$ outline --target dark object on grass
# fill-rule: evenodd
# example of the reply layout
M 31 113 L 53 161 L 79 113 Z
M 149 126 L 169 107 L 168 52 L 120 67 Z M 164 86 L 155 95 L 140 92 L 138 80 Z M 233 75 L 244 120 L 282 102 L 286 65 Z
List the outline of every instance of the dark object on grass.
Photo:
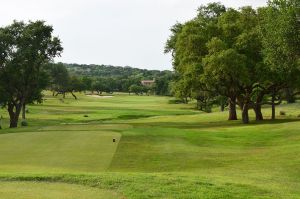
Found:
M 26 109 L 26 113 L 29 113 L 29 109 Z
M 28 126 L 28 125 L 27 121 L 22 121 L 21 124 L 21 126 Z
M 184 104 L 184 101 L 180 99 L 172 99 L 168 101 L 168 104 Z
M 88 115 L 84 115 L 84 117 L 90 117 Z
M 280 111 L 280 115 L 283 116 L 287 115 L 286 114 L 286 112 L 284 111 Z
M 116 140 L 117 139 L 113 138 L 113 142 L 116 142 Z

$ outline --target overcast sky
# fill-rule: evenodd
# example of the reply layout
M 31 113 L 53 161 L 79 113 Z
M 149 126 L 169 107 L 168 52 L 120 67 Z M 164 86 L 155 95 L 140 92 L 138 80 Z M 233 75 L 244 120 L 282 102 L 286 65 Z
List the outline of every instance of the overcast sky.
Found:
M 171 69 L 171 57 L 163 53 L 164 45 L 170 33 L 169 29 L 176 21 L 183 22 L 192 18 L 196 15 L 196 9 L 202 4 L 214 1 L 206 0 L 2 0 L 0 7 L 0 26 L 9 25 L 14 19 L 21 20 L 44 20 L 49 24 L 53 25 L 55 31 L 55 35 L 59 36 L 63 43 L 64 51 L 61 58 L 55 60 L 69 63 L 92 64 L 106 64 L 122 66 L 131 66 L 140 68 L 155 69 Z M 238 8 L 247 5 L 251 5 L 254 7 L 264 6 L 267 0 L 220 0 L 225 6 Z

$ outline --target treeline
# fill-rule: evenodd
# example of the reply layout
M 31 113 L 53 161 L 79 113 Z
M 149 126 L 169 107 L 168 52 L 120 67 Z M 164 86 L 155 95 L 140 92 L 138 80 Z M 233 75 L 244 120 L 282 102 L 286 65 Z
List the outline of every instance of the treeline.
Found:
M 135 68 L 128 66 L 123 67 L 119 66 L 103 65 L 98 65 L 90 64 L 92 65 L 80 64 L 64 64 L 72 75 L 90 77 L 109 77 L 114 78 L 136 76 L 140 76 L 145 79 L 152 79 L 157 77 L 164 76 L 165 74 L 169 74 L 172 72 L 167 70 L 163 71 L 155 70 L 151 70 Z
M 54 95 L 62 94 L 64 97 L 66 93 L 71 93 L 76 100 L 75 92 L 87 91 L 96 92 L 97 94 L 119 92 L 125 92 L 137 94 L 169 95 L 170 93 L 169 85 L 174 76 L 171 71 L 165 71 L 149 70 L 126 67 L 119 67 L 99 65 L 80 65 L 74 64 L 52 63 L 47 65 L 47 70 L 50 77 L 50 83 L 49 90 L 52 90 Z M 145 86 L 140 82 L 143 80 L 154 80 L 153 84 L 149 86 Z
M 229 120 L 237 120 L 236 106 L 242 110 L 242 119 L 245 124 L 249 122 L 248 110 L 253 109 L 256 115 L 256 120 L 263 120 L 263 115 L 261 109 L 262 105 L 269 104 L 272 108 L 272 119 L 275 119 L 275 106 L 281 103 L 283 99 L 293 103 L 300 90 L 300 0 L 271 0 L 266 7 L 255 9 L 248 7 L 243 7 L 239 9 L 227 8 L 219 3 L 211 3 L 198 9 L 198 13 L 195 18 L 183 24 L 177 23 L 171 28 L 172 34 L 167 42 L 165 49 L 165 53 L 171 53 L 173 57 L 173 64 L 176 75 L 176 79 L 173 85 L 174 95 L 186 102 L 191 98 L 197 100 L 199 108 L 208 112 L 214 104 L 219 104 L 224 111 L 224 106 L 229 106 Z

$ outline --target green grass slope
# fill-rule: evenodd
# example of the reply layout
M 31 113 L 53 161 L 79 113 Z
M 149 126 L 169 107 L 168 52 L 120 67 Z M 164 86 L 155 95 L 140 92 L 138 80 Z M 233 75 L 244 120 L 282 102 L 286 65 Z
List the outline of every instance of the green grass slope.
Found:
M 97 199 L 112 199 L 120 196 L 114 193 L 108 191 L 104 191 L 99 189 L 86 187 L 87 186 L 74 185 L 59 183 L 50 183 L 18 182 L 0 182 L 0 194 L 1 198 L 10 199 L 55 199 L 59 198 L 68 199 L 92 199 L 90 198 Z
M 76 188 L 79 192 L 94 186 L 101 191 L 117 193 L 113 198 L 300 198 L 300 118 L 296 117 L 300 114 L 300 104 L 282 105 L 277 108 L 277 112 L 286 111 L 286 116 L 279 116 L 276 121 L 269 120 L 271 112 L 269 107 L 264 108 L 265 122 L 252 122 L 248 125 L 244 125 L 239 121 L 227 121 L 227 112 L 218 112 L 216 107 L 214 113 L 208 114 L 193 110 L 193 105 L 168 104 L 169 97 L 143 96 L 133 96 L 118 94 L 111 98 L 97 98 L 81 95 L 77 101 L 70 97 L 63 99 L 47 96 L 43 104 L 29 107 L 28 121 L 31 126 L 14 129 L 6 128 L 0 131 L 0 181 L 4 182 L 0 198 L 8 198 L 13 196 L 9 191 L 11 187 L 17 186 L 21 190 L 34 183 L 39 182 L 32 190 L 38 197 L 40 187 L 46 186 L 48 182 L 54 183 L 53 194 L 60 193 L 60 184 L 83 185 Z M 1 112 L 4 117 L 3 126 L 8 126 L 8 118 L 3 109 Z M 112 143 L 114 137 L 118 142 Z M 64 198 L 58 194 L 57 198 Z M 254 115 L 251 111 L 252 121 Z

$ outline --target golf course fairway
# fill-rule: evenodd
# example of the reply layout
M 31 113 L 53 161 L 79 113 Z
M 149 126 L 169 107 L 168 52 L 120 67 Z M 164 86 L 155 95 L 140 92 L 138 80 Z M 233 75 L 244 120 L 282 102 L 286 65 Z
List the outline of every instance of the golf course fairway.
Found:
M 271 110 L 269 106 L 262 108 L 266 119 L 261 122 L 255 122 L 254 113 L 250 112 L 251 123 L 246 125 L 239 121 L 227 121 L 227 111 L 221 113 L 218 107 L 214 108 L 212 113 L 197 111 L 194 103 L 186 104 L 170 104 L 170 97 L 148 96 L 138 96 L 119 93 L 109 98 L 97 98 L 78 93 L 78 101 L 68 95 L 65 100 L 45 92 L 45 101 L 41 104 L 29 106 L 27 116 L 29 126 L 12 129 L 8 128 L 8 116 L 4 110 L 0 111 L 3 118 L 0 134 L 0 198 L 11 199 L 15 198 L 24 199 L 56 198 L 60 199 L 79 198 L 137 198 L 176 198 L 180 199 L 199 198 L 223 198 L 292 199 L 300 198 L 300 117 L 300 104 L 283 104 L 277 107 L 277 117 L 275 121 L 270 120 Z M 285 111 L 287 115 L 279 115 L 279 111 Z

